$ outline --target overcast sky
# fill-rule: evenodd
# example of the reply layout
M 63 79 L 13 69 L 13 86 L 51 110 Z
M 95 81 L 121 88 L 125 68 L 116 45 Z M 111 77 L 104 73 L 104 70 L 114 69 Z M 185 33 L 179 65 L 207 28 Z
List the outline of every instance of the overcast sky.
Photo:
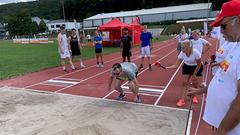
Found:
M 34 0 L 0 0 L 0 5 L 10 3 L 25 2 L 30 1 L 36 1 Z

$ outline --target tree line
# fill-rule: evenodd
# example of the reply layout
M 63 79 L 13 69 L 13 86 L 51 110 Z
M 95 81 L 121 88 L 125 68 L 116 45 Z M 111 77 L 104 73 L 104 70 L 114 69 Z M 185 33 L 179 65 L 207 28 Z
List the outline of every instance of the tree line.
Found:
M 10 35 L 28 35 L 46 31 L 46 25 L 42 20 L 39 26 L 34 22 L 31 21 L 31 17 L 37 16 L 38 17 L 51 20 L 58 19 L 63 19 L 63 11 L 65 11 L 65 17 L 69 20 L 76 19 L 77 21 L 81 21 L 86 18 L 96 14 L 113 12 L 126 11 L 134 10 L 145 9 L 160 7 L 172 6 L 188 4 L 199 3 L 205 3 L 209 0 L 38 0 L 38 1 L 22 3 L 12 4 L 0 5 L 0 23 L 4 22 L 8 24 L 6 29 L 9 31 Z M 215 10 L 219 10 L 223 2 L 228 0 L 210 0 L 213 3 L 212 8 Z

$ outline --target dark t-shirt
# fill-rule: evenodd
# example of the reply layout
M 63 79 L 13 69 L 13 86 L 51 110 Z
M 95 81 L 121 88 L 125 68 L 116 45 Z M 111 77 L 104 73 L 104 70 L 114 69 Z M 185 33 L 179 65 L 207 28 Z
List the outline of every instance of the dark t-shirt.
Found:
M 123 50 L 130 50 L 131 46 L 131 43 L 132 39 L 128 34 L 127 36 L 123 36 L 121 37 L 121 41 L 123 45 Z

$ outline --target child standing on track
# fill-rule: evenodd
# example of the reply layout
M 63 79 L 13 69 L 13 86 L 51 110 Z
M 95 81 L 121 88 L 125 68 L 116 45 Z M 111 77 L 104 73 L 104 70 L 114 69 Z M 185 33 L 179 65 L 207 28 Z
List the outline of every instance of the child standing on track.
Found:
M 141 63 L 139 69 L 139 70 L 143 68 L 144 57 L 147 56 L 148 60 L 149 69 L 150 71 L 152 70 L 151 63 L 151 50 L 153 49 L 152 42 L 152 38 L 153 38 L 151 33 L 147 31 L 147 27 L 145 24 L 144 29 L 144 31 L 142 32 L 140 36 L 141 46 L 140 45 L 141 49 L 140 47 L 141 57 Z
M 103 63 L 102 50 L 103 50 L 102 45 L 102 38 L 99 34 L 98 30 L 95 31 L 94 44 L 95 48 L 96 60 L 97 62 L 96 67 L 103 67 Z M 99 62 L 99 58 L 100 56 L 101 63 Z
M 124 28 L 123 30 L 124 34 L 121 38 L 121 48 L 122 52 L 123 62 L 125 62 L 127 56 L 128 62 L 131 62 L 130 58 L 132 54 L 131 51 L 132 47 L 133 49 L 132 37 L 128 35 L 128 28 Z

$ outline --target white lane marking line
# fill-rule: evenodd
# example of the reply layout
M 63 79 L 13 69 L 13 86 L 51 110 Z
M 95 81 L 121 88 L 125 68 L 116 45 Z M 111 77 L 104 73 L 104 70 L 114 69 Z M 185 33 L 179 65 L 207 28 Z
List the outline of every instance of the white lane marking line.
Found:
M 45 83 L 39 83 L 39 85 L 52 86 L 65 87 L 67 85 L 57 84 Z
M 167 84 L 165 88 L 164 87 L 164 91 L 159 97 L 154 104 L 155 105 L 157 105 L 163 95 L 173 80 L 181 67 L 183 63 L 183 60 L 182 62 L 179 66 L 178 68 L 173 75 L 170 80 Z
M 116 90 L 112 90 L 112 91 L 102 98 L 103 99 L 105 99 L 113 93 L 117 91 Z
M 186 135 L 190 135 L 191 123 L 192 121 L 193 111 L 191 110 L 188 122 L 188 125 Z
M 90 68 L 94 67 L 97 65 L 92 65 L 92 66 L 85 68 L 84 69 L 73 72 L 59 76 L 52 78 L 53 79 L 59 78 L 69 75 L 80 72 L 81 71 L 86 70 Z M 158 51 L 159 50 L 163 49 L 172 45 L 173 44 L 167 44 L 169 45 L 162 46 L 159 48 L 153 51 L 153 53 Z M 39 84 L 40 83 L 42 83 L 40 82 L 35 84 L 33 84 L 22 88 L 30 88 Z M 104 63 L 108 63 L 115 60 L 123 58 L 121 57 L 117 57 L 117 58 L 109 60 L 109 61 L 104 62 Z M 136 51 L 136 53 L 139 53 L 139 51 Z M 134 61 L 133 59 L 132 61 Z
M 69 81 L 67 80 L 72 81 L 81 81 L 81 79 L 77 79 L 67 78 L 56 78 L 54 79 L 61 80 L 66 80 Z
M 105 73 L 110 71 L 111 69 L 112 68 L 108 69 L 100 73 L 96 74 L 93 76 L 87 78 L 79 82 L 78 83 L 71 86 L 68 86 L 64 88 L 60 89 L 54 92 L 58 93 L 56 92 L 60 92 L 66 89 L 81 83 L 88 80 L 98 76 Z M 154 52 L 156 52 L 162 49 L 163 48 L 165 48 L 167 46 L 159 48 L 158 49 L 153 51 Z M 168 54 L 169 55 L 177 49 L 174 49 L 173 51 Z M 137 57 L 137 59 L 133 59 L 132 61 L 134 61 L 138 59 Z M 147 70 L 146 68 L 145 70 Z
M 171 54 L 175 51 L 177 50 L 175 49 L 163 57 L 157 60 L 160 61 L 165 58 Z M 147 68 L 138 73 L 138 77 L 140 75 L 147 70 Z M 121 85 L 121 87 L 127 84 L 128 82 L 127 80 L 125 83 Z M 104 98 L 105 100 L 107 98 L 107 94 Z M 153 65 L 153 64 L 152 63 L 152 65 Z M 163 91 L 163 93 L 164 93 L 164 92 Z M 109 95 L 109 94 L 108 93 L 108 95 Z M 162 94 L 161 93 L 161 95 L 162 95 Z
M 149 94 L 140 92 L 137 94 L 141 95 L 154 97 L 158 97 L 160 95 Z M 132 94 L 134 93 L 127 91 L 125 91 L 125 92 L 125 93 Z
M 63 84 L 69 84 L 74 85 L 78 83 L 79 82 L 70 81 L 56 80 L 51 79 L 44 82 L 49 83 Z
M 148 87 L 156 88 L 163 89 L 166 87 L 164 86 L 149 85 L 139 84 L 139 86 Z
M 109 70 L 106 70 L 100 73 L 96 74 L 93 76 L 89 77 L 85 79 L 70 86 L 68 86 L 64 88 L 60 89 L 54 92 L 56 93 L 60 92 L 66 89 L 81 83 L 93 78 L 103 74 L 110 71 L 112 69 L 107 69 Z
M 163 89 L 159 89 L 147 88 L 139 87 L 139 91 L 144 91 L 153 92 L 157 92 L 162 93 L 163 91 Z M 124 89 L 129 89 L 129 87 L 127 86 L 120 86 Z
M 194 135 L 197 135 L 199 127 L 202 117 L 204 104 L 205 98 L 205 94 L 202 95 L 202 99 L 201 106 L 199 116 L 197 124 Z M 205 76 L 204 83 L 207 84 L 209 73 L 209 65 L 207 65 L 206 73 Z

